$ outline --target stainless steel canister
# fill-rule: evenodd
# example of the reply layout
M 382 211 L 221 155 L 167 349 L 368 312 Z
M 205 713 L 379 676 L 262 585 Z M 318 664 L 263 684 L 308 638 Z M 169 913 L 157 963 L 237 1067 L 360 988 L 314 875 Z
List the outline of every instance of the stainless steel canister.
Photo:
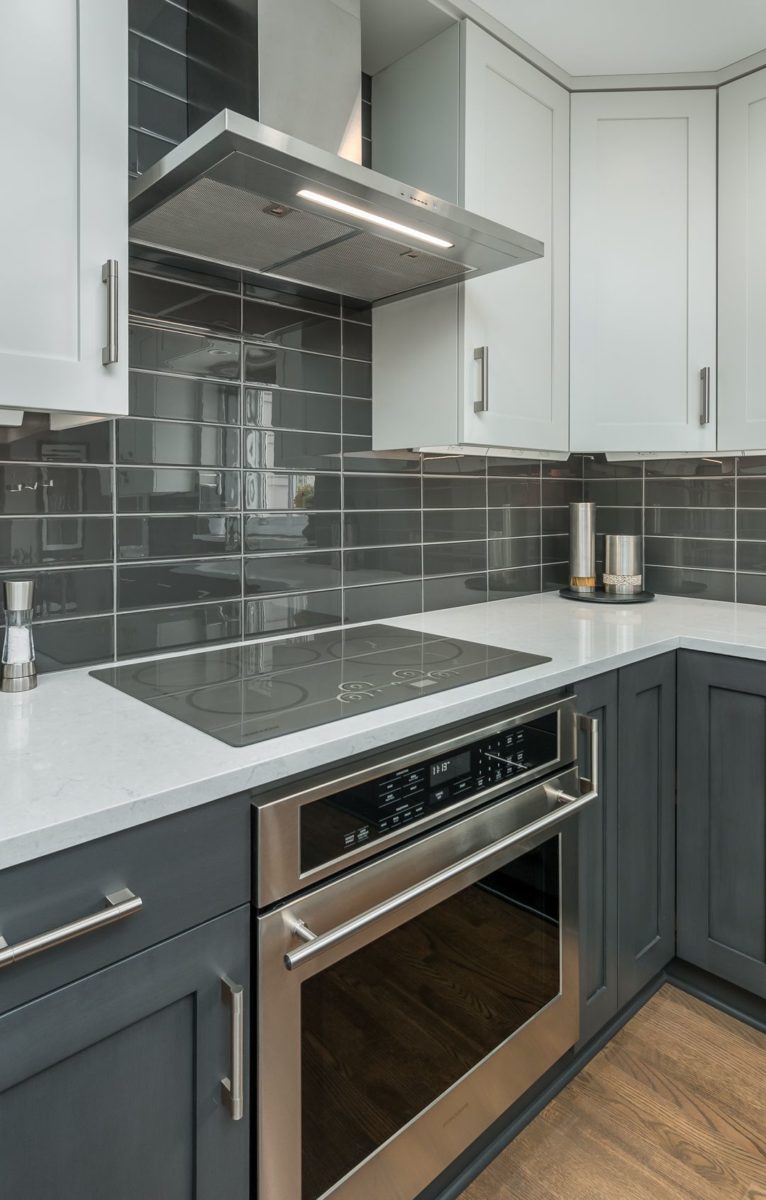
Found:
M 643 573 L 641 539 L 639 535 L 619 535 L 605 535 L 605 563 L 603 580 L 605 592 L 613 594 L 633 595 L 643 590 Z
M 596 504 L 591 502 L 570 503 L 570 576 L 569 585 L 571 590 L 585 593 L 594 591 L 596 586 L 595 518 L 596 514 Z

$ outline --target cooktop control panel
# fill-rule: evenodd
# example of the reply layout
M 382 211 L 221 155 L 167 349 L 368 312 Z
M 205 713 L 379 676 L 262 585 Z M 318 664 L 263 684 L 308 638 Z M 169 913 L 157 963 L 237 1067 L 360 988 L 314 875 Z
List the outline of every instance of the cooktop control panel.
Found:
M 461 747 L 453 753 L 425 760 L 358 786 L 305 805 L 301 811 L 301 871 L 311 870 L 433 813 L 506 782 L 519 782 L 548 765 L 555 766 L 558 759 L 558 713 L 554 711 L 510 727 L 492 736 Z

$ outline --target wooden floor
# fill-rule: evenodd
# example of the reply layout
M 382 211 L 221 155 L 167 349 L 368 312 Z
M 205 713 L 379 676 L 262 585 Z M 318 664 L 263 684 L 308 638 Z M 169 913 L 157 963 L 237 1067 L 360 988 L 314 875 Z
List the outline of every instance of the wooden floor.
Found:
M 666 984 L 645 1006 L 461 1196 L 463 1200 L 766 1200 L 766 1036 Z

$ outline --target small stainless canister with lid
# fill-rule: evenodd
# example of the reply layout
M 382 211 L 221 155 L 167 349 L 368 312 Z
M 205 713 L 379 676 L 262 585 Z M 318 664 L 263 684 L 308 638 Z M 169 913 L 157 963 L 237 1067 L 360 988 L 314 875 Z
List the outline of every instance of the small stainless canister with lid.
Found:
M 595 533 L 596 505 L 591 502 L 575 502 L 570 504 L 570 559 L 569 586 L 571 591 L 581 593 L 593 593 L 596 587 L 596 566 Z

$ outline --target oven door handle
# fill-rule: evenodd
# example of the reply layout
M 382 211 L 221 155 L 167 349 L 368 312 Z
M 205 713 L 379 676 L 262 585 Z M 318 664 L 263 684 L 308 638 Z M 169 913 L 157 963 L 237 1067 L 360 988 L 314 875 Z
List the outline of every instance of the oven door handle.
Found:
M 294 970 L 376 922 L 394 913 L 453 879 L 493 858 L 498 854 L 558 824 L 598 798 L 598 762 L 599 752 L 598 721 L 594 718 L 577 716 L 578 725 L 590 733 L 591 780 L 582 779 L 582 784 L 586 789 L 578 798 L 545 783 L 546 794 L 558 805 L 552 811 L 514 832 L 375 906 L 322 935 L 318 935 L 311 931 L 302 920 L 288 915 L 287 922 L 293 933 L 306 944 L 284 954 L 284 964 L 288 970 Z

